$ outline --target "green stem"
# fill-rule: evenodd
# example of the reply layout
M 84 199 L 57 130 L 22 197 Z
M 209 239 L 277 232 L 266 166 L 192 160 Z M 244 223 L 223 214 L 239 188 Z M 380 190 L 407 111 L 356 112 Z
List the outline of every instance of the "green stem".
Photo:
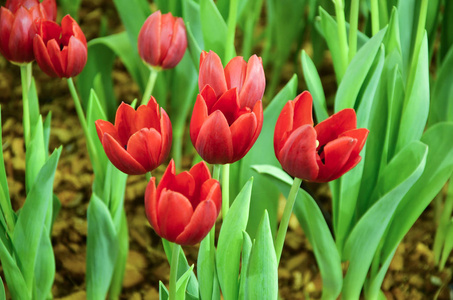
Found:
M 222 181 L 221 185 L 222 189 L 222 219 L 224 220 L 228 212 L 229 208 L 229 177 L 230 165 L 228 164 L 224 164 L 226 165 L 222 165 Z
M 151 172 L 147 172 L 145 175 L 147 183 L 148 182 L 149 182 L 152 177 L 152 173 Z
M 358 28 L 359 6 L 359 0 L 351 0 L 350 19 L 349 40 L 349 50 L 348 54 L 349 62 L 351 62 L 351 61 L 355 55 L 357 50 L 357 36 Z
M 181 246 L 175 243 L 172 248 L 172 255 L 170 269 L 169 293 L 169 299 L 172 300 L 176 300 L 176 292 L 177 274 L 178 268 L 179 254 L 181 247 Z
M 181 130 L 176 130 L 176 124 L 175 124 L 173 135 L 172 155 L 175 163 L 175 167 L 178 171 L 181 167 L 182 154 L 183 142 L 183 133 L 179 131 Z
M 221 166 L 217 164 L 216 163 L 213 167 L 213 177 L 211 178 L 215 179 L 219 181 L 220 177 L 220 172 Z
M 145 89 L 141 103 L 141 105 L 146 105 L 148 102 L 150 98 L 154 88 L 159 70 L 155 69 L 157 68 L 150 67 L 150 75 L 148 79 L 147 85 L 146 85 Z
M 278 229 L 276 241 L 275 245 L 275 249 L 278 262 L 279 264 L 284 243 L 284 242 L 288 227 L 290 218 L 296 198 L 298 192 L 301 184 L 303 180 L 295 177 L 286 203 L 281 221 Z
M 22 95 L 23 103 L 23 125 L 25 145 L 27 149 L 29 144 L 30 138 L 30 121 L 29 98 L 29 90 L 31 82 L 31 74 L 32 70 L 31 67 L 31 63 L 20 66 L 21 74 Z
M 228 21 L 228 28 L 226 41 L 225 48 L 226 46 L 225 53 L 225 62 L 227 62 L 233 58 L 234 54 L 234 45 L 235 35 L 237 14 L 238 0 L 230 0 L 229 12 Z
M 347 38 L 345 20 L 344 9 L 343 5 L 342 0 L 334 0 L 336 14 L 337 20 L 338 35 L 339 41 L 340 57 L 341 61 L 340 63 L 341 67 L 340 74 L 338 74 L 339 84 L 345 73 L 348 65 L 348 51 Z
M 372 34 L 373 36 L 378 33 L 380 29 L 379 14 L 379 9 L 378 0 L 371 0 L 371 16 L 372 30 Z

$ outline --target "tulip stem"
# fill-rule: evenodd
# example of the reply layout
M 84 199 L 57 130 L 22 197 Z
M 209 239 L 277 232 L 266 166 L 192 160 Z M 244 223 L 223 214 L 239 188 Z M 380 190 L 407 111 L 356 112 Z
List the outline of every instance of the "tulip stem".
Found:
M 359 6 L 359 0 L 352 0 L 351 2 L 350 15 L 350 20 L 349 41 L 349 51 L 348 55 L 349 61 L 350 63 L 351 61 L 355 55 L 357 50 L 357 34 L 358 28 Z
M 237 14 L 238 0 L 230 0 L 228 22 L 227 27 L 228 25 L 227 37 L 225 45 L 225 62 L 229 61 L 233 58 L 235 50 L 234 43 L 237 18 Z
M 159 71 L 152 67 L 150 67 L 150 73 L 147 84 L 145 88 L 145 89 L 141 103 L 141 105 L 147 105 L 153 91 L 156 81 L 158 73 L 158 72 Z
M 181 246 L 175 243 L 174 242 L 172 249 L 172 255 L 170 269 L 169 293 L 169 300 L 176 300 L 176 295 L 177 273 L 178 269 L 179 255 L 181 247 Z
M 221 166 L 217 164 L 214 164 L 213 167 L 213 179 L 215 179 L 219 181 L 220 177 L 220 172 Z
M 21 74 L 22 97 L 23 101 L 23 127 L 25 143 L 27 149 L 29 144 L 30 138 L 30 118 L 29 95 L 29 91 L 31 80 L 31 63 L 20 66 Z
M 338 39 L 338 44 L 340 51 L 340 65 L 341 69 L 338 72 L 337 76 L 338 80 L 338 84 L 340 83 L 345 73 L 348 66 L 348 49 L 346 29 L 345 20 L 344 7 L 343 0 L 334 0 L 336 16 L 337 17 Z
M 229 209 L 229 178 L 230 164 L 224 164 L 226 165 L 222 165 L 222 185 L 221 183 L 222 191 L 222 219 L 225 219 Z
M 146 181 L 149 182 L 152 177 L 152 173 L 151 172 L 147 172 L 145 175 Z
M 378 33 L 380 28 L 379 17 L 379 8 L 378 1 L 376 0 L 371 0 L 371 16 L 372 34 L 373 36 Z
M 278 229 L 277 236 L 275 244 L 275 248 L 278 264 L 280 260 L 284 242 L 288 227 L 290 218 L 293 208 L 302 180 L 298 178 L 294 178 L 294 180 L 289 194 L 287 200 L 284 210 L 282 218 Z

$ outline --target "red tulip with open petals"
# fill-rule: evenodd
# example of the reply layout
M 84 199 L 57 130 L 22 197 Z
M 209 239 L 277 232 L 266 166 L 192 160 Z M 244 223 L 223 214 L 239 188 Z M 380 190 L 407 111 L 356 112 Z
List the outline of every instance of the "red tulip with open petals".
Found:
M 33 51 L 33 39 L 38 30 L 38 24 L 42 19 L 55 20 L 57 8 L 55 0 L 45 0 L 41 3 L 37 0 L 7 0 L 5 7 L 0 8 L 0 53 L 8 60 L 18 64 L 29 63 L 35 59 Z
M 256 103 L 262 99 L 264 93 L 266 82 L 261 58 L 253 54 L 247 63 L 241 56 L 232 58 L 224 69 L 221 61 L 218 55 L 212 51 L 208 53 L 202 51 L 200 58 L 199 81 L 199 90 L 202 91 L 205 86 L 209 85 L 214 89 L 217 99 L 227 91 L 236 88 L 239 98 L 240 108 L 248 107 L 253 108 Z
M 178 17 L 174 17 L 171 13 L 164 14 L 162 15 L 160 11 L 156 11 L 147 18 L 139 33 L 138 40 L 138 49 L 140 57 L 148 64 L 155 67 L 160 67 L 164 69 L 169 69 L 174 67 L 180 62 L 183 57 L 187 47 L 187 43 L 186 30 L 183 19 Z
M 52 77 L 69 78 L 78 75 L 83 69 L 87 61 L 87 44 L 85 36 L 77 23 L 71 16 L 67 15 L 62 18 L 61 27 L 55 22 L 46 20 L 41 22 L 38 32 L 35 36 L 33 41 L 36 60 L 41 69 L 48 75 Z
M 227 91 L 217 98 L 215 91 L 210 85 L 206 85 L 197 98 L 193 111 L 190 126 L 190 136 L 192 142 L 200 156 L 207 162 L 213 164 L 223 164 L 232 163 L 244 157 L 253 145 L 260 134 L 263 122 L 263 113 L 261 100 L 257 101 L 252 108 L 247 107 L 241 108 L 239 102 L 239 98 L 236 87 Z
M 117 111 L 114 125 L 107 121 L 101 120 L 96 120 L 96 127 L 99 138 L 110 161 L 121 171 L 130 175 L 144 174 L 153 170 L 159 166 L 168 156 L 170 150 L 172 138 L 172 129 L 170 120 L 164 109 L 160 108 L 153 96 L 146 105 L 140 105 L 136 111 L 129 105 L 122 102 Z
M 356 115 L 354 109 L 344 109 L 313 127 L 312 110 L 312 95 L 306 91 L 297 96 L 293 101 L 289 101 L 283 109 L 277 121 L 274 136 L 274 148 L 276 156 L 285 171 L 295 177 L 314 182 L 328 182 L 338 178 L 356 166 L 361 160 L 360 152 L 364 145 L 369 131 L 364 128 L 357 129 Z
M 215 223 L 221 208 L 221 191 L 219 182 L 211 177 L 210 173 L 205 163 L 201 162 L 192 167 L 189 172 L 186 171 L 176 175 L 174 162 L 172 159 L 156 189 L 154 176 L 149 182 L 145 193 L 145 207 L 146 215 L 151 225 L 159 236 L 180 245 L 193 245 L 200 242 L 209 232 Z

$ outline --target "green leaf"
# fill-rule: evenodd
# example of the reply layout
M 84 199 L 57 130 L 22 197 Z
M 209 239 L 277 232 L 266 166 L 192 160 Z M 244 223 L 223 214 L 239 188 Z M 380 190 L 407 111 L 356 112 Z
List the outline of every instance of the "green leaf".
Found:
M 48 152 L 49 147 L 49 143 L 51 126 L 52 113 L 50 110 L 46 117 L 43 125 L 43 129 L 44 145 L 44 151 L 46 154 L 46 158 L 49 154 Z
M 186 290 L 190 277 L 193 272 L 194 265 L 192 265 L 178 280 L 176 284 L 176 298 L 179 299 L 185 299 L 185 296 Z
M 234 299 L 238 299 L 239 283 L 238 279 L 239 273 L 241 253 L 241 247 L 243 243 L 243 231 L 245 231 L 249 215 L 250 200 L 253 182 L 252 177 L 245 185 L 231 206 L 223 222 L 218 239 L 217 248 L 216 260 L 218 277 L 222 292 L 225 300 Z
M 407 0 L 405 1 L 399 1 L 397 6 L 399 14 L 399 28 L 404 29 L 400 31 L 400 38 L 402 51 L 403 63 L 403 70 L 408 70 L 410 65 L 410 61 L 412 56 L 413 46 L 415 38 L 416 30 L 417 16 L 416 11 L 417 0 Z M 407 72 L 403 73 L 407 76 Z
M 39 105 L 39 101 L 37 93 L 36 86 L 34 78 L 32 78 L 31 81 L 30 87 L 28 92 L 29 102 L 30 125 L 30 132 L 32 132 L 35 130 L 35 126 L 37 126 L 37 122 L 38 122 L 40 118 Z
M 5 290 L 3 282 L 3 280 L 4 279 L 0 278 L 0 298 L 1 300 L 5 300 L 6 298 Z
M 3 155 L 3 149 L 2 151 L 2 155 L 0 155 L 0 183 L 1 191 L 0 189 L 1 194 L 0 195 L 4 200 L 4 202 L 1 202 L 6 204 L 6 207 L 0 206 L 0 209 L 3 210 L 5 209 L 9 211 L 13 215 L 15 215 L 11 205 L 11 202 L 9 194 L 9 190 L 6 173 L 4 160 Z M 2 218 L 4 218 L 5 212 L 2 211 L 2 213 L 0 217 L 1 220 L 6 222 L 7 221 Z M 3 145 L 2 138 L 2 134 L 0 134 L 0 144 Z M 1 108 L 0 106 L 0 129 L 1 127 Z
M 40 170 L 23 206 L 17 220 L 13 236 L 13 245 L 16 245 L 16 257 L 20 264 L 21 270 L 29 291 L 32 290 L 34 278 L 34 270 L 41 238 L 42 231 L 44 227 L 49 208 L 52 204 L 53 186 L 54 177 L 59 157 L 61 153 L 61 147 L 54 151 L 47 161 Z
M 342 296 L 346 299 L 354 299 L 359 298 L 362 286 L 365 281 L 368 271 L 379 244 L 391 220 L 398 205 L 408 191 L 420 177 L 425 167 L 428 150 L 427 146 L 420 142 L 414 141 L 403 149 L 389 164 L 380 175 L 372 197 L 378 199 L 375 203 L 362 217 L 355 226 L 346 242 L 344 250 L 344 256 L 349 262 L 348 270 L 345 277 Z
M 266 210 L 265 210 L 256 235 L 256 239 L 253 244 L 249 260 L 246 282 L 246 299 L 278 299 L 278 266 L 273 243 L 272 233 L 269 222 L 269 218 Z
M 198 71 L 201 49 L 205 49 L 204 44 L 202 29 L 200 13 L 200 6 L 198 2 L 192 1 L 182 1 L 183 7 L 183 17 L 185 21 L 187 34 L 188 47 L 194 66 Z
M 449 223 L 447 229 L 446 237 L 439 265 L 441 271 L 443 269 L 451 252 L 453 249 L 453 240 L 452 235 L 453 237 L 453 218 Z
M 223 18 L 217 8 L 213 0 L 200 0 L 200 13 L 202 29 L 204 44 L 204 50 L 211 50 L 217 53 L 223 61 L 225 54 L 225 47 L 228 45 L 225 45 L 227 34 L 227 26 Z M 233 47 L 235 45 L 229 45 Z
M 304 190 L 300 189 L 297 196 L 294 208 L 294 212 L 306 235 L 312 246 L 320 271 L 323 283 L 323 290 L 322 299 L 336 299 L 341 290 L 343 280 L 340 256 L 336 249 L 335 242 L 322 213 L 314 199 Z M 288 174 L 279 168 L 268 165 L 257 165 L 253 167 L 256 171 L 269 177 L 272 181 L 286 197 L 288 196 L 293 180 Z
M 313 101 L 314 107 L 315 112 L 318 123 L 328 118 L 325 95 L 323 89 L 321 80 L 314 64 L 310 58 L 306 53 L 305 50 L 302 50 L 301 55 L 301 59 L 304 76 L 304 78 L 309 90 L 313 97 Z
M 453 3 L 450 1 L 444 1 L 444 15 L 442 19 L 441 35 L 440 52 L 440 61 L 443 61 L 448 53 L 452 47 L 453 43 Z
M 111 299 L 116 299 L 120 298 L 124 277 L 127 262 L 129 247 L 129 240 L 127 220 L 125 210 L 124 208 L 121 212 L 121 223 L 118 229 L 116 229 L 118 238 L 118 243 L 116 247 L 118 248 L 118 253 L 115 265 L 111 282 L 108 294 Z
M 9 292 L 11 295 L 12 299 L 25 300 L 31 299 L 32 295 L 32 290 L 28 288 L 22 273 L 18 266 L 16 261 L 12 257 L 5 246 L 1 241 L 0 244 L 0 261 L 1 261 L 5 278 L 8 288 Z
M 55 261 L 54 254 L 50 237 L 49 232 L 45 226 L 42 229 L 39 247 L 38 248 L 35 264 L 34 274 L 35 278 L 34 291 L 34 298 L 39 299 L 46 299 L 51 293 L 51 289 L 54 281 L 55 273 Z
M 42 121 L 41 116 L 39 116 L 38 121 L 35 125 L 34 129 L 31 133 L 29 147 L 26 152 L 26 190 L 28 193 L 34 184 L 36 178 L 46 160 L 47 155 L 47 151 L 45 151 L 44 146 L 43 124 Z
M 87 242 L 86 275 L 87 299 L 105 299 L 110 285 L 118 253 L 118 237 L 109 211 L 107 207 L 104 203 L 96 194 L 92 194 L 88 207 L 87 216 L 88 227 Z
M 167 289 L 163 283 L 161 282 L 163 281 L 159 281 L 159 300 L 167 300 L 169 297 L 169 293 Z
M 214 282 L 215 262 L 214 253 L 215 255 L 215 251 L 213 248 L 211 252 L 211 241 L 213 232 L 211 230 L 205 238 L 201 241 L 200 246 L 198 253 L 197 264 L 197 272 L 201 299 L 210 299 L 212 298 Z
M 279 115 L 286 102 L 294 99 L 296 95 L 297 85 L 297 76 L 293 75 L 291 79 L 281 91 L 277 94 L 264 111 L 264 117 L 263 126 L 259 137 L 249 152 L 239 163 L 241 167 L 240 171 L 239 180 L 235 179 L 241 187 L 250 177 L 254 177 L 254 184 L 261 188 L 253 190 L 250 208 L 251 213 L 247 227 L 247 231 L 253 239 L 262 215 L 265 209 L 268 211 L 272 230 L 274 233 L 277 227 L 277 211 L 279 192 L 277 188 L 270 184 L 269 179 L 265 178 L 254 171 L 250 165 L 262 164 L 266 163 L 276 166 L 280 165 L 274 154 L 273 140 L 275 125 Z
M 77 22 L 78 20 L 78 12 L 82 1 L 80 0 L 58 0 L 59 8 L 62 12 L 62 15 L 70 14 Z
M 242 246 L 242 254 L 241 269 L 239 287 L 239 295 L 238 299 L 245 299 L 246 281 L 250 255 L 252 247 L 252 242 L 249 235 L 248 235 L 246 231 L 243 231 Z

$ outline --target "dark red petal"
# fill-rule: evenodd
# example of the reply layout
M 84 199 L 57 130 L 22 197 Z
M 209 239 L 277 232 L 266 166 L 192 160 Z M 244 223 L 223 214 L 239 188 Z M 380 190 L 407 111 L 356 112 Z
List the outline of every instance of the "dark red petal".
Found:
M 7 60 L 11 60 L 12 57 L 9 48 L 9 42 L 11 31 L 12 26 L 14 22 L 14 17 L 13 13 L 9 10 L 1 6 L 0 11 L 0 51 L 2 54 Z
M 144 174 L 147 172 L 140 163 L 135 160 L 113 137 L 108 134 L 104 134 L 102 142 L 105 152 L 107 156 L 114 166 L 124 173 L 131 175 L 135 175 Z
M 369 131 L 368 129 L 362 128 L 358 128 L 360 129 L 355 129 L 347 131 L 341 134 L 340 137 L 342 137 L 346 136 L 351 137 L 357 139 L 357 143 L 351 154 L 351 158 L 353 156 L 358 156 L 364 145 L 366 141 Z
M 138 40 L 138 49 L 140 57 L 146 62 L 151 65 L 156 66 L 159 64 L 160 54 L 161 19 L 161 11 L 156 11 L 148 17 L 141 29 L 139 33 Z
M 337 172 L 337 175 L 334 176 L 330 178 L 330 181 L 334 180 L 340 177 L 355 167 L 361 160 L 362 159 L 361 156 L 354 156 L 356 157 L 351 156 L 350 158 L 340 171 Z
M 162 62 L 162 67 L 165 69 L 173 68 L 180 62 L 183 57 L 187 47 L 187 39 L 185 26 L 182 18 L 177 18 L 174 25 L 173 34 L 171 44 L 165 57 Z
M 213 89 L 210 85 L 205 85 L 205 86 L 201 92 L 200 93 L 200 94 L 205 102 L 208 109 L 208 114 L 212 113 L 212 108 L 217 101 L 217 97 L 214 90 Z
M 150 224 L 156 232 L 159 236 L 160 235 L 160 231 L 157 220 L 157 213 L 158 201 L 156 193 L 155 179 L 153 176 L 149 182 L 146 189 L 144 199 L 145 197 L 145 212 L 148 220 Z
M 170 185 L 174 180 L 175 182 L 175 164 L 173 159 L 171 159 L 164 173 L 158 186 L 157 185 L 157 190 L 156 194 L 158 200 L 160 197 L 160 195 L 163 189 Z
M 217 210 L 217 217 L 221 210 L 222 198 L 221 187 L 219 182 L 215 179 L 209 179 L 201 186 L 200 201 L 210 200 L 214 202 Z
M 256 102 L 262 99 L 264 92 L 266 83 L 265 76 L 261 60 L 255 55 L 250 57 L 250 58 L 247 64 L 247 68 L 246 75 L 243 85 L 242 89 L 239 94 L 240 104 L 241 108 L 246 107 L 252 108 Z
M 159 106 L 152 95 L 149 100 L 147 105 L 140 105 L 136 111 L 134 123 L 133 130 L 138 130 L 144 128 L 153 128 L 160 132 L 160 123 Z
M 157 215 L 160 232 L 162 237 L 170 241 L 175 242 L 177 237 L 182 233 L 191 220 L 193 214 L 193 210 L 192 206 L 187 198 L 181 194 L 170 190 L 164 189 L 161 194 L 160 197 L 157 210 L 158 211 Z
M 244 60 L 242 56 L 237 56 L 230 60 L 230 61 L 226 66 L 224 71 L 227 87 L 227 89 L 237 88 L 238 92 L 240 92 L 242 88 L 246 76 L 247 68 L 247 64 L 245 60 Z
M 169 154 L 171 149 L 172 139 L 172 126 L 169 118 L 167 114 L 163 108 L 159 108 L 161 109 L 161 113 L 160 124 L 162 140 L 161 149 L 161 153 L 159 159 L 159 164 L 160 164 L 167 158 Z
M 217 110 L 221 111 L 227 120 L 229 125 L 233 124 L 236 119 L 239 108 L 239 104 L 238 100 L 237 89 L 233 88 L 225 92 L 213 106 L 210 112 L 210 114 Z
M 117 129 L 121 144 L 123 147 L 126 146 L 128 141 L 130 137 L 135 131 L 135 116 L 136 112 L 131 106 L 123 102 L 122 102 L 117 110 L 115 120 L 115 126 Z
M 321 161 L 318 162 L 319 168 L 319 173 L 315 181 L 318 182 L 327 182 L 342 175 L 340 172 L 344 167 L 350 158 L 351 154 L 357 143 L 357 139 L 352 138 L 348 137 L 341 137 L 337 139 L 332 141 L 325 145 L 323 152 L 324 152 L 324 163 Z
M 256 102 L 254 107 L 252 113 L 255 114 L 257 120 L 257 124 L 254 135 L 252 138 L 252 141 L 250 147 L 252 147 L 255 142 L 258 138 L 260 134 L 262 128 L 263 122 L 263 113 L 262 102 L 261 100 L 257 102 Z M 246 152 L 248 152 L 249 148 Z
M 190 221 L 181 234 L 176 238 L 175 243 L 182 245 L 194 245 L 202 241 L 203 239 L 209 232 L 215 223 L 217 217 L 216 213 L 216 209 L 215 205 L 213 201 L 208 200 L 201 203 L 195 210 Z
M 356 129 L 357 126 L 356 121 L 356 115 L 354 109 L 344 109 L 339 112 L 331 116 L 314 127 L 317 133 L 319 143 L 319 147 L 321 147 L 329 142 L 334 140 L 340 136 L 343 133 L 352 129 Z
M 291 133 L 286 142 L 277 156 L 277 158 L 285 171 L 289 173 L 292 176 L 303 179 L 312 181 L 317 177 L 319 168 L 316 159 L 317 154 L 316 151 L 316 133 L 313 127 L 309 125 L 305 125 L 298 128 Z
M 195 183 L 195 187 L 192 199 L 190 199 L 193 206 L 193 208 L 197 206 L 200 200 L 200 194 L 203 183 L 211 178 L 211 174 L 210 174 L 209 170 L 204 161 L 198 163 L 191 168 L 189 172 L 193 178 Z
M 127 146 L 127 151 L 136 161 L 140 163 L 147 172 L 151 172 L 160 165 L 159 160 L 161 149 L 161 142 L 162 144 L 161 135 L 154 128 L 150 129 L 146 128 L 143 128 L 132 135 L 129 140 Z
M 11 28 L 11 34 L 9 40 L 8 47 L 13 61 L 20 63 L 26 62 L 30 62 L 34 60 L 33 47 L 33 38 L 37 32 L 36 26 L 29 11 L 21 5 L 15 14 L 14 21 Z
M 60 47 L 57 42 L 55 39 L 51 40 L 47 43 L 47 50 L 49 54 L 50 59 L 54 68 L 56 72 L 59 77 L 63 77 L 65 69 L 63 69 L 63 60 L 61 56 L 61 52 Z
M 252 140 L 256 130 L 257 126 L 257 121 L 256 117 L 254 113 L 248 113 L 240 116 L 230 127 L 233 144 L 233 148 L 234 154 L 233 160 L 236 161 L 244 157 L 253 144 L 252 145 Z
M 68 52 L 68 58 L 66 70 L 66 77 L 74 77 L 78 75 L 83 69 L 87 61 L 87 47 L 80 41 L 73 36 L 69 39 Z
M 222 113 L 217 109 L 213 114 L 212 113 L 203 124 L 199 132 L 195 145 L 195 147 L 200 156 L 207 162 L 213 164 L 220 164 L 231 163 L 233 156 L 233 149 L 231 133 L 226 119 Z
M 117 131 L 113 124 L 107 121 L 99 119 L 95 121 L 95 124 L 98 136 L 101 143 L 105 133 L 106 133 L 112 136 L 115 140 L 119 141 L 119 139 Z
M 60 41 L 60 38 L 62 31 L 61 27 L 56 23 L 54 21 L 46 20 L 42 20 L 38 29 L 38 33 L 42 38 L 45 45 L 48 41 L 54 39 L 58 42 Z
M 293 131 L 294 109 L 294 101 L 288 101 L 283 108 L 277 120 L 274 132 L 274 150 L 278 158 L 278 154 L 284 145 L 288 137 L 290 132 Z
M 41 7 L 45 13 L 45 18 L 49 20 L 55 21 L 56 20 L 57 12 L 57 8 L 56 1 L 54 0 L 45 0 L 40 3 Z
M 169 12 L 170 13 L 162 14 L 161 19 L 161 31 L 160 50 L 160 54 L 159 65 L 162 65 L 162 62 L 164 58 L 165 58 L 170 47 L 171 42 L 173 34 L 173 30 L 176 18 Z
M 204 101 L 203 97 L 199 94 L 197 97 L 193 111 L 190 123 L 190 137 L 193 145 L 195 146 L 199 133 L 200 130 L 205 121 L 207 120 L 208 116 L 208 112 L 205 101 Z
M 34 54 L 37 62 L 42 71 L 46 73 L 48 75 L 52 77 L 58 77 L 58 75 L 53 65 L 46 47 L 41 37 L 37 35 L 36 35 L 34 39 Z
M 305 91 L 300 94 L 294 99 L 294 105 L 293 128 L 297 128 L 307 124 L 313 126 L 312 107 L 312 102 L 313 102 L 311 94 L 307 91 Z
M 215 52 L 211 51 L 205 56 L 200 66 L 199 75 L 199 90 L 201 91 L 205 85 L 209 84 L 214 90 L 216 94 L 216 97 L 220 97 L 223 93 L 227 91 L 227 87 L 222 63 L 218 55 Z

